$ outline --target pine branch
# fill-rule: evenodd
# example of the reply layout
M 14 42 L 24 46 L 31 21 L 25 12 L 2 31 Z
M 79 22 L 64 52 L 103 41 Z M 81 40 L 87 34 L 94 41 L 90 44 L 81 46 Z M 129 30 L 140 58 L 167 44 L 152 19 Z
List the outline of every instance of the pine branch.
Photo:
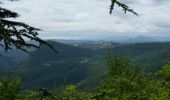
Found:
M 112 3 L 110 7 L 110 14 L 112 14 L 115 4 L 122 8 L 124 12 L 125 13 L 129 12 L 135 14 L 133 15 L 139 16 L 138 13 L 133 10 L 134 9 L 129 8 L 129 6 L 127 6 L 127 5 L 116 0 L 111 0 Z
M 11 11 L 0 7 L 0 18 L 15 18 L 19 16 L 17 13 Z
M 51 45 L 45 41 L 39 38 L 38 35 L 37 31 L 39 30 L 39 29 L 32 27 L 24 23 L 17 22 L 5 20 L 4 19 L 0 19 L 0 41 L 4 43 L 0 45 L 6 50 L 6 51 L 11 50 L 13 49 L 10 47 L 14 46 L 18 49 L 19 49 L 25 52 L 29 53 L 26 48 L 28 47 L 39 48 L 41 44 L 43 44 L 47 45 L 52 49 L 57 52 L 58 52 L 56 48 L 55 48 Z M 35 41 L 39 43 L 39 45 L 31 44 L 25 41 L 27 40 L 31 40 Z
M 39 29 L 35 28 L 24 23 L 20 22 L 10 21 L 6 19 L 9 18 L 17 18 L 19 15 L 15 12 L 10 11 L 12 10 L 8 10 L 4 8 L 2 8 L 0 6 L 0 46 L 4 48 L 6 52 L 13 49 L 13 46 L 27 53 L 31 53 L 27 50 L 28 46 L 29 48 L 31 47 L 36 48 L 40 48 L 41 44 L 44 44 L 48 46 L 56 52 L 58 52 L 59 51 L 47 42 L 38 37 L 38 33 Z M 30 40 L 34 41 L 38 43 L 38 45 L 33 44 L 26 42 L 29 40 Z M 11 1 L 17 1 L 15 0 L 8 0 Z

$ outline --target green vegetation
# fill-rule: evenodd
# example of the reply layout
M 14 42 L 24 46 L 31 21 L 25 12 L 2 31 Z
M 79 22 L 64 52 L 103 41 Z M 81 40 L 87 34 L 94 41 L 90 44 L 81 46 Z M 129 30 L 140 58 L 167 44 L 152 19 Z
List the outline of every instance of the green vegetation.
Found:
M 114 48 L 116 49 L 114 49 L 116 53 L 122 56 L 126 56 L 128 57 L 134 62 L 142 65 L 143 69 L 148 72 L 154 72 L 160 70 L 161 68 L 164 64 L 169 62 L 170 60 L 170 54 L 169 56 L 170 50 L 169 52 L 170 47 L 170 43 L 168 42 L 162 42 L 164 43 L 158 42 L 154 42 L 152 43 L 143 43 L 129 44 L 121 45 Z
M 155 76 L 151 76 L 144 74 L 142 70 L 135 65 L 131 63 L 128 59 L 120 57 L 112 57 L 112 56 L 108 58 L 108 77 L 107 75 L 106 83 L 102 84 L 100 90 L 100 95 L 97 96 L 102 100 L 168 100 L 170 96 L 170 92 L 168 87 L 164 83 L 165 81 L 154 79 L 156 78 Z
M 11 54 L 7 55 L 0 56 L 0 69 L 1 67 L 0 74 L 2 76 L 9 76 L 13 77 L 17 76 L 22 78 L 23 82 L 22 89 L 32 89 L 42 87 L 49 88 L 53 88 L 53 86 L 59 87 L 67 85 L 72 84 L 76 85 L 78 89 L 85 90 L 90 90 L 88 89 L 94 90 L 99 82 L 105 77 L 106 77 L 105 73 L 107 69 L 105 65 L 106 65 L 105 55 L 106 55 L 110 52 L 115 52 L 119 56 L 125 56 L 128 58 L 134 63 L 138 64 L 139 68 L 140 68 L 146 72 L 151 74 L 161 69 L 163 65 L 170 61 L 170 42 L 160 43 L 145 43 L 129 44 L 107 43 L 108 42 L 99 45 L 98 43 L 90 43 L 93 45 L 83 43 L 79 46 L 75 46 L 67 45 L 61 43 L 55 42 L 51 42 L 49 43 L 55 47 L 60 48 L 60 52 L 61 53 L 57 54 L 47 46 L 42 45 L 40 49 L 32 50 L 33 55 L 27 56 L 22 53 L 17 51 Z M 24 59 L 15 59 L 19 56 Z
M 42 87 L 48 88 L 52 88 L 53 86 L 60 87 L 64 85 L 74 84 L 80 89 L 87 90 L 92 89 L 92 90 L 96 88 L 101 79 L 105 78 L 106 67 L 106 63 L 105 56 L 108 52 L 112 52 L 114 51 L 119 56 L 125 56 L 129 58 L 132 62 L 138 64 L 139 67 L 143 70 L 148 73 L 152 73 L 157 71 L 161 69 L 162 66 L 169 61 L 170 61 L 169 51 L 170 43 L 148 43 L 126 44 L 112 44 L 112 48 L 108 48 L 107 44 L 105 49 L 105 47 L 101 45 L 104 48 L 102 48 L 98 45 L 93 48 L 90 48 L 88 44 L 83 46 L 84 45 L 78 46 L 72 46 L 59 43 L 55 42 L 50 42 L 50 44 L 61 49 L 59 54 L 57 54 L 51 50 L 51 49 L 46 46 L 42 46 L 41 48 L 36 50 L 32 52 L 33 56 L 29 56 L 28 59 L 27 59 L 18 66 L 10 70 L 6 70 L 7 74 L 5 75 L 17 76 L 22 78 L 23 80 L 23 84 L 22 88 L 27 89 Z
M 163 70 L 160 70 L 157 74 L 157 76 L 166 81 L 170 81 L 170 63 L 166 64 L 162 69 Z
M 51 91 L 41 88 L 37 90 L 31 91 L 32 90 L 26 91 L 19 91 L 20 87 L 20 81 L 18 80 L 11 80 L 7 78 L 2 78 L 0 81 L 0 90 L 1 94 L 0 98 L 2 98 L 2 100 L 51 100 L 169 100 L 170 98 L 169 80 L 170 78 L 169 64 L 165 65 L 161 70 L 151 75 L 149 73 L 149 75 L 145 73 L 139 68 L 134 64 L 127 59 L 128 58 L 117 56 L 111 56 L 111 55 L 107 57 L 107 70 L 106 75 L 102 81 L 98 84 L 98 88 L 95 89 L 97 90 L 89 91 L 81 91 L 77 89 L 75 85 L 69 85 L 62 88 L 57 89 L 52 89 Z
M 19 90 L 20 90 L 21 83 L 19 79 L 14 79 L 4 78 L 0 78 L 0 100 L 16 100 L 14 99 L 18 98 L 19 94 Z
M 84 85 L 85 83 L 87 87 L 91 85 L 89 84 L 88 86 L 89 80 L 91 80 L 96 79 L 96 75 L 97 77 L 99 73 L 102 73 L 100 68 L 104 69 L 104 62 L 101 55 L 98 55 L 99 53 L 93 50 L 77 47 L 66 45 L 59 43 L 51 42 L 52 45 L 60 48 L 60 52 L 58 55 L 49 48 L 47 46 L 43 46 L 39 49 L 33 52 L 33 56 L 31 56 L 24 62 L 19 66 L 12 70 L 11 71 L 11 75 L 14 76 L 18 76 L 22 78 L 24 83 L 23 88 L 33 88 L 42 87 L 51 88 L 54 86 L 58 87 L 69 84 L 75 84 L 79 85 L 80 88 L 82 88 L 86 89 Z

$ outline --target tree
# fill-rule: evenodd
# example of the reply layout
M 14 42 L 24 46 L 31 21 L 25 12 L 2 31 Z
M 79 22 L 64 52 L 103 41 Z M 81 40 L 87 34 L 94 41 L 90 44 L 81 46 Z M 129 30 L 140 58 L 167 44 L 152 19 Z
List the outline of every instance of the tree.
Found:
M 157 73 L 156 73 L 158 77 L 159 77 L 167 81 L 170 81 L 170 62 L 168 63 Z
M 146 76 L 145 75 L 142 70 L 128 60 L 127 58 L 123 57 L 114 56 L 110 55 L 112 56 L 108 56 L 107 61 L 107 77 L 101 85 L 98 93 L 94 98 L 98 100 L 169 100 L 170 95 L 169 94 L 169 89 L 163 82 L 159 80 L 155 80 Z
M 86 92 L 82 92 L 78 91 L 78 90 L 75 85 L 69 85 L 65 87 L 64 90 L 63 89 L 59 95 L 58 94 L 58 99 L 56 100 L 93 100 L 91 99 L 92 95 L 92 94 Z
M 18 98 L 20 90 L 21 82 L 19 79 L 12 79 L 4 77 L 2 78 L 0 78 L 0 100 L 14 100 Z
M 0 7 L 0 46 L 3 47 L 6 51 L 14 49 L 11 47 L 16 47 L 16 48 L 26 52 L 29 53 L 29 50 L 28 52 L 27 47 L 39 48 L 41 44 L 43 44 L 47 45 L 54 50 L 57 51 L 54 47 L 45 41 L 38 37 L 38 33 L 39 29 L 33 27 L 21 22 L 17 22 L 8 20 L 8 18 L 17 18 L 19 15 L 15 12 L 13 12 L 11 11 Z M 32 43 L 27 42 L 26 40 L 30 40 L 34 41 L 39 43 L 37 45 Z M 15 0 L 11 0 L 9 1 L 13 1 Z

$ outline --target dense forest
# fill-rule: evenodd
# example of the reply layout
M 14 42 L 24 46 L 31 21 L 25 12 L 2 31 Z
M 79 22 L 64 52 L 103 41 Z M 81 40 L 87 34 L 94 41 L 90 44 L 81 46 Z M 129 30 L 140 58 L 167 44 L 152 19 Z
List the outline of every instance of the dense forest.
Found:
M 3 77 L 1 79 L 1 98 L 5 98 L 9 97 L 22 100 L 31 98 L 33 100 L 88 100 L 112 100 L 118 99 L 129 100 L 169 100 L 170 91 L 169 90 L 169 66 L 168 59 L 170 43 L 169 42 L 161 43 L 146 43 L 126 44 L 122 44 L 111 42 L 93 42 L 84 42 L 77 45 L 73 44 L 66 44 L 55 42 L 49 41 L 49 43 L 55 47 L 59 47 L 61 53 L 57 54 L 47 46 L 43 46 L 39 49 L 32 50 L 32 55 L 25 55 L 24 52 L 22 56 L 26 56 L 25 59 L 15 66 L 4 69 L 4 71 L 0 73 Z M 12 54 L 4 54 L 2 57 L 8 56 L 11 60 Z M 48 55 L 44 53 L 48 51 Z M 23 53 L 18 53 L 20 56 Z M 0 63 L 5 64 L 5 61 Z M 13 52 L 18 52 L 17 50 Z
M 1 78 L 0 90 L 1 94 L 0 96 L 1 100 L 30 100 L 28 99 L 35 100 L 87 100 L 168 100 L 170 99 L 169 80 L 169 76 L 170 64 L 168 63 L 159 70 L 158 71 L 151 74 L 148 74 L 143 71 L 139 66 L 131 62 L 129 59 L 115 55 L 110 55 L 106 57 L 107 59 L 107 66 L 105 75 L 100 82 L 96 88 L 97 89 L 83 91 L 78 89 L 75 85 L 69 85 L 57 88 L 57 87 L 52 88 L 54 89 L 48 90 L 44 88 L 40 88 L 35 90 L 20 90 L 21 88 L 21 80 L 19 79 Z

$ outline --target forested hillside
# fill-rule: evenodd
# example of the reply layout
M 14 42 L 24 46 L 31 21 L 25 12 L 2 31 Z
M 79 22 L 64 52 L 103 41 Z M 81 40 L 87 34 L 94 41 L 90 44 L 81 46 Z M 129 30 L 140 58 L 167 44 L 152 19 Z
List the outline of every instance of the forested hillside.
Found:
M 52 87 L 57 86 L 57 87 L 61 86 L 65 84 L 81 84 L 80 82 L 97 75 L 97 74 L 102 73 L 100 69 L 100 68 L 105 69 L 103 68 L 104 56 L 105 54 L 99 51 L 97 51 L 90 49 L 78 47 L 71 46 L 55 42 L 50 42 L 54 47 L 58 47 L 60 52 L 58 54 L 46 46 L 42 46 L 41 48 L 34 51 L 27 61 L 24 62 L 13 70 L 11 71 L 16 75 L 18 75 L 23 78 L 23 79 L 25 86 L 23 87 L 28 88 L 40 86 L 45 87 Z
M 50 42 L 54 47 L 58 47 L 60 52 L 58 54 L 46 46 L 42 46 L 41 48 L 34 51 L 32 53 L 27 60 L 23 62 L 18 66 L 13 69 L 8 71 L 12 76 L 18 76 L 22 78 L 24 83 L 23 86 L 25 89 L 42 87 L 51 88 L 55 86 L 58 87 L 69 84 L 74 84 L 78 86 L 79 88 L 84 89 L 95 89 L 95 86 L 96 88 L 98 82 L 105 76 L 106 66 L 105 67 L 106 61 L 105 57 L 109 54 L 115 54 L 121 56 L 125 56 L 130 59 L 135 63 L 139 65 L 143 69 L 147 72 L 154 72 L 160 69 L 163 65 L 169 61 L 168 59 L 170 59 L 169 55 L 170 43 L 148 43 L 126 44 L 122 44 L 106 42 L 99 46 L 98 44 L 102 42 L 89 44 L 84 45 L 84 43 L 80 44 L 79 46 L 69 45 L 64 44 L 56 42 Z M 110 46 L 108 49 L 108 45 Z M 96 86 L 93 85 L 95 84 Z
M 61 86 L 57 88 L 55 87 L 49 90 L 50 89 L 42 88 L 42 87 L 31 90 L 27 90 L 21 91 L 20 86 L 21 88 L 21 80 L 16 78 L 10 79 L 12 78 L 0 78 L 0 80 L 1 86 L 0 84 L 1 92 L 0 99 L 5 100 L 3 99 L 13 100 L 17 99 L 18 100 L 29 100 L 30 98 L 34 100 L 115 100 L 113 99 L 120 100 L 169 100 L 170 98 L 169 80 L 170 72 L 169 73 L 170 67 L 170 63 L 168 63 L 159 70 L 158 71 L 151 74 L 147 73 L 144 73 L 141 68 L 137 65 L 133 63 L 128 59 L 127 58 L 114 55 L 108 55 L 107 58 L 106 71 L 105 75 L 100 81 L 97 86 L 95 90 L 87 89 L 89 90 L 81 90 L 79 89 L 74 85 Z M 91 86 L 95 86 L 94 82 L 93 84 L 92 82 Z
M 144 67 L 145 71 L 151 72 L 159 70 L 165 63 L 169 62 L 170 58 L 170 43 L 168 42 L 154 42 L 152 43 L 143 43 L 131 44 L 127 44 L 119 46 L 116 49 L 115 47 L 115 52 L 121 55 L 127 56 L 128 57 L 133 61 L 136 63 L 140 64 Z

